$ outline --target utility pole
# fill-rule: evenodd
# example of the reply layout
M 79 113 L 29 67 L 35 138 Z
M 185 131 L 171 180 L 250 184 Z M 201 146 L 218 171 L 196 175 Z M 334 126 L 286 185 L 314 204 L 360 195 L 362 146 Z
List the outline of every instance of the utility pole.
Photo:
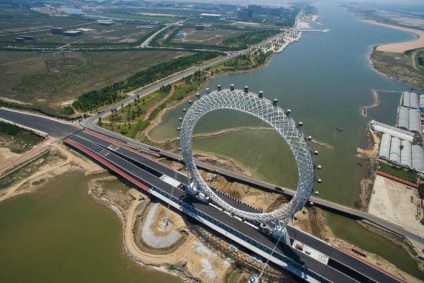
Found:
M 45 60 L 45 64 L 47 69 L 47 73 L 50 73 L 49 65 L 47 60 Z

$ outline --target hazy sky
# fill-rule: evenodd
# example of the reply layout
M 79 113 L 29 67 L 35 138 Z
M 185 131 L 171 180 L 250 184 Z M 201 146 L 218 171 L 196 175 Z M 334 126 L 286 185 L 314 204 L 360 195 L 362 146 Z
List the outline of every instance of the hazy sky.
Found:
M 338 0 L 338 2 L 351 3 L 357 2 L 357 3 L 376 4 L 395 4 L 402 5 L 406 4 L 408 5 L 412 4 L 419 5 L 424 5 L 424 1 L 422 0 Z M 332 1 L 330 0 L 319 0 L 322 1 Z
M 424 0 L 301 0 L 301 2 L 308 2 L 312 3 L 317 2 L 328 2 L 335 3 L 339 2 L 346 3 L 362 3 L 370 5 L 376 4 L 380 5 L 384 4 L 388 4 L 393 5 L 393 4 L 406 5 L 424 5 Z M 249 4 L 253 4 L 275 6 L 285 6 L 290 3 L 297 2 L 296 0 L 217 0 L 212 2 L 215 3 L 219 3 L 234 4 L 242 6 L 245 6 Z M 211 3 L 210 0 L 170 0 L 177 2 L 194 2 L 207 3 Z M 162 2 L 167 0 L 158 0 Z

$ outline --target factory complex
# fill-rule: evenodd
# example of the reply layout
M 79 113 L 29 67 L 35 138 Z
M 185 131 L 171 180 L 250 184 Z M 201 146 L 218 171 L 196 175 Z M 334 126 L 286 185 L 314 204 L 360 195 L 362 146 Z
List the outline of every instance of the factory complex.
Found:
M 394 165 L 403 167 L 407 169 L 413 169 L 424 174 L 424 153 L 422 145 L 422 127 L 421 123 L 424 122 L 424 118 L 420 118 L 424 115 L 424 95 L 420 95 L 414 92 L 406 91 L 402 93 L 401 102 L 397 112 L 397 123 L 396 127 L 388 125 L 375 121 L 371 121 L 371 129 L 382 134 L 378 157 Z

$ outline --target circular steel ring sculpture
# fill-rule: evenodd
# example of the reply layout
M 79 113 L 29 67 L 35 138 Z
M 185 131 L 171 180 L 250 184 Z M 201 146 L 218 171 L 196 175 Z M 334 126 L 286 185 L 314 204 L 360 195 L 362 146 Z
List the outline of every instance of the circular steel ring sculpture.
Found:
M 312 158 L 311 150 L 304 135 L 291 117 L 285 114 L 284 110 L 277 106 L 277 101 L 272 102 L 263 97 L 262 93 L 256 94 L 247 90 L 231 89 L 219 89 L 204 95 L 194 102 L 187 112 L 183 120 L 180 130 L 180 145 L 184 161 L 189 175 L 192 179 L 196 189 L 202 192 L 206 195 L 216 204 L 225 210 L 244 219 L 258 221 L 272 229 L 284 227 L 290 218 L 306 203 L 313 189 L 314 177 L 314 164 Z M 266 213 L 259 213 L 247 212 L 236 208 L 223 201 L 207 184 L 203 179 L 197 169 L 192 153 L 192 136 L 195 125 L 201 117 L 210 112 L 219 109 L 231 109 L 246 113 L 254 116 L 265 122 L 275 129 L 279 134 L 287 143 L 293 154 L 298 168 L 298 184 L 296 193 L 290 202 L 283 207 L 274 211 Z

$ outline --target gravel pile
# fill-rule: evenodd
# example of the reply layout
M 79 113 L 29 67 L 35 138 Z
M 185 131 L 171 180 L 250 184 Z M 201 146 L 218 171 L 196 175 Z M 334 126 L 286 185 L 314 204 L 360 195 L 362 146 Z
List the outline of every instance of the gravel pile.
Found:
M 182 235 L 178 230 L 174 230 L 166 236 L 156 236 L 152 233 L 151 229 L 152 223 L 156 215 L 157 208 L 160 203 L 154 203 L 151 208 L 146 218 L 144 225 L 142 229 L 142 239 L 146 245 L 152 248 L 162 249 L 169 247 L 175 243 L 180 239 Z
M 212 252 L 206 247 L 201 243 L 196 241 L 194 241 L 193 244 L 193 246 L 198 254 L 207 256 L 211 256 L 212 254 Z
M 207 259 L 201 259 L 200 261 L 202 265 L 202 269 L 200 273 L 205 276 L 211 279 L 214 279 L 216 276 L 216 272 L 213 270 L 211 265 Z

